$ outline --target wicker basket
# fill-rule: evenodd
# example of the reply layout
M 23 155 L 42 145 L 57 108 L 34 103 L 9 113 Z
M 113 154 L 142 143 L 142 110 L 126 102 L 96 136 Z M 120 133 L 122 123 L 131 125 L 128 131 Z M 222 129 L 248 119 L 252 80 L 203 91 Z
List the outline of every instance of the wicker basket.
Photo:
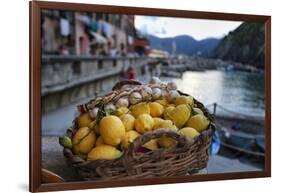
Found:
M 78 155 L 74 155 L 70 149 L 64 148 L 64 154 L 69 164 L 78 169 L 78 172 L 84 180 L 102 180 L 125 179 L 172 176 L 181 176 L 195 174 L 200 170 L 207 167 L 208 158 L 209 156 L 209 148 L 213 132 L 215 129 L 214 120 L 212 116 L 203 105 L 203 104 L 194 99 L 195 105 L 202 110 L 205 116 L 211 121 L 207 129 L 202 132 L 199 136 L 193 139 L 185 137 L 179 133 L 169 129 L 158 129 L 154 131 L 145 133 L 137 138 L 134 142 L 130 144 L 127 150 L 125 150 L 120 158 L 113 160 L 103 160 L 87 161 L 85 156 Z M 135 81 L 124 81 L 117 83 L 109 94 L 102 97 L 98 97 L 86 104 L 80 106 L 80 111 L 87 111 L 98 105 L 101 101 L 106 104 L 109 102 L 114 102 L 121 97 L 128 96 L 133 92 L 142 89 L 142 83 Z M 162 148 L 152 151 L 142 152 L 136 151 L 145 143 L 152 139 L 161 137 L 163 136 L 170 137 L 176 140 L 178 142 L 175 146 L 168 148 Z M 77 124 L 75 119 L 73 126 L 67 130 L 67 136 L 72 138 L 77 130 Z M 147 85 L 151 87 L 163 87 L 163 85 Z M 188 95 L 178 91 L 182 95 Z

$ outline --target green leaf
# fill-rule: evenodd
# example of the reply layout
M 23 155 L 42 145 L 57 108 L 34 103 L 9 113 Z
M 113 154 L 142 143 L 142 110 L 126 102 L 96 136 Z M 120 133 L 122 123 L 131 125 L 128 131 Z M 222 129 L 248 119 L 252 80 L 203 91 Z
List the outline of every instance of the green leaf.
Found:
M 104 111 L 104 105 L 105 107 L 104 101 L 101 100 L 96 106 L 98 108 L 99 108 L 96 118 L 96 124 L 100 124 L 99 123 L 104 116 L 106 116 L 106 113 Z
M 192 116 L 199 114 L 199 113 L 195 111 L 192 105 L 188 104 L 188 105 L 191 109 L 191 112 Z
M 96 117 L 96 123 L 99 124 L 99 123 L 104 116 L 106 116 L 106 113 L 101 109 L 99 109 Z

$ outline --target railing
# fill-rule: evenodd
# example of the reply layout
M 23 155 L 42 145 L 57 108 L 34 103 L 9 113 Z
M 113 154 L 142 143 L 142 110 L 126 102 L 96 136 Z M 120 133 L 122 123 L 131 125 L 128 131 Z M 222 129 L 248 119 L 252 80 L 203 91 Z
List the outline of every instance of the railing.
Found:
M 259 116 L 249 115 L 248 115 L 241 113 L 236 112 L 232 110 L 230 110 L 217 103 L 212 103 L 204 106 L 207 108 L 208 108 L 208 109 L 213 111 L 212 113 L 215 117 L 217 114 L 217 110 L 219 109 L 230 114 L 231 114 L 237 118 L 243 119 L 254 120 L 259 120 L 264 117 Z
M 127 60 L 142 59 L 146 59 L 149 57 L 145 56 L 130 56 L 132 55 L 124 56 L 100 56 L 82 55 L 65 55 L 67 56 L 61 55 L 42 55 L 42 61 L 47 63 L 50 62 L 58 62 L 81 61 L 85 61 L 102 60 Z
M 146 62 L 147 57 L 139 56 L 128 56 L 124 57 L 120 56 L 116 57 L 94 56 L 76 56 L 46 55 L 42 55 L 42 72 L 41 83 L 42 87 L 41 92 L 42 96 L 43 96 L 67 89 L 76 86 L 87 83 L 106 79 L 114 76 L 118 77 L 124 67 L 131 65 L 139 74 L 141 65 Z

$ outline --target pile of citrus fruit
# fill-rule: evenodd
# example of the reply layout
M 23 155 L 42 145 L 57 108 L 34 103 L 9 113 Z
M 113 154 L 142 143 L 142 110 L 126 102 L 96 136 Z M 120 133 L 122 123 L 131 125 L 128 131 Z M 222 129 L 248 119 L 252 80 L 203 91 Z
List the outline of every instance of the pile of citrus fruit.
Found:
M 139 91 L 132 92 L 130 96 L 119 99 L 115 104 L 111 103 L 105 104 L 101 107 L 96 107 L 86 112 L 82 113 L 76 118 L 76 122 L 78 129 L 72 139 L 65 136 L 60 138 L 60 144 L 67 148 L 71 149 L 74 154 L 79 155 L 86 155 L 88 160 L 107 159 L 115 159 L 121 156 L 122 154 L 136 138 L 147 132 L 154 131 L 161 128 L 171 129 L 190 138 L 196 138 L 201 132 L 207 128 L 210 122 L 201 110 L 195 106 L 193 96 L 180 95 L 174 82 L 165 84 L 156 79 L 149 84 L 143 85 Z M 174 139 L 166 137 L 162 137 L 148 142 L 142 147 L 152 151 L 159 148 L 168 148 L 173 146 L 177 143 Z M 162 87 L 157 87 L 158 83 Z

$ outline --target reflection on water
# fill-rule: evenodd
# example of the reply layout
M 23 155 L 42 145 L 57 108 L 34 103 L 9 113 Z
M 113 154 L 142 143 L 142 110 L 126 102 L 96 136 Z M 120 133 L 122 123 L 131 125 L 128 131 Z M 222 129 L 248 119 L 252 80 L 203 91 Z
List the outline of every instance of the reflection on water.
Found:
M 221 105 L 230 110 L 240 113 L 257 116 L 264 116 L 264 74 L 259 73 L 237 72 L 228 72 L 213 70 L 202 72 L 184 72 L 182 79 L 174 79 L 178 86 L 180 90 L 193 96 L 198 100 L 202 102 L 207 105 L 208 104 L 217 103 Z

